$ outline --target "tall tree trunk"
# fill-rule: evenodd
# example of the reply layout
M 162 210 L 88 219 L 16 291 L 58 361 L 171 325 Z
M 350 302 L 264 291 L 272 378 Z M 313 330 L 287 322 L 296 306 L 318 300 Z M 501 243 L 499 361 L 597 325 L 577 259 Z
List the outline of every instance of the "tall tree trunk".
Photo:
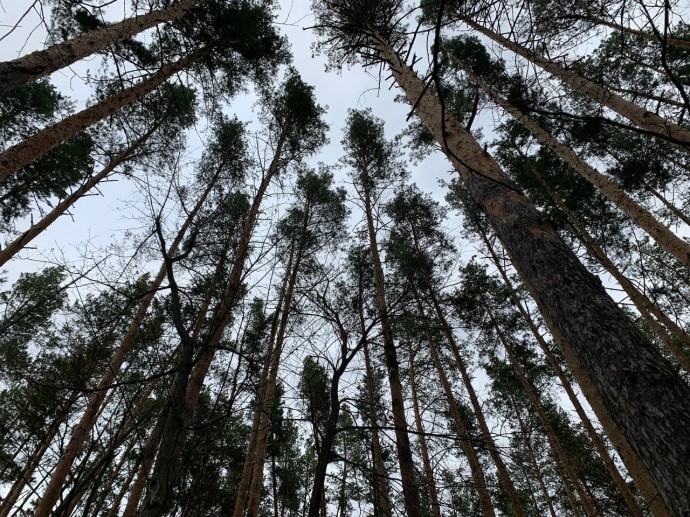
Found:
M 120 371 L 121 367 L 135 343 L 141 325 L 145 318 L 149 308 L 159 289 L 165 277 L 166 269 L 164 264 L 155 279 L 151 283 L 148 290 L 139 303 L 137 310 L 123 339 L 118 349 L 113 356 L 97 387 L 94 391 L 80 420 L 73 430 L 70 439 L 57 464 L 47 487 L 35 510 L 35 517 L 47 517 L 58 498 L 69 472 L 85 441 L 95 424 L 98 413 L 102 409 L 103 403 Z M 188 215 L 167 252 L 169 256 L 174 255 L 182 242 L 190 226 L 212 190 L 218 175 L 210 183 Z
M 172 481 L 174 480 L 173 469 L 186 440 L 185 426 L 190 420 L 196 407 L 205 378 L 225 329 L 232 319 L 232 312 L 241 283 L 245 263 L 249 254 L 250 242 L 264 195 L 272 179 L 280 169 L 280 160 L 287 137 L 287 130 L 283 130 L 280 134 L 273 159 L 262 180 L 244 224 L 238 245 L 233 266 L 227 281 L 221 301 L 215 315 L 210 335 L 204 344 L 185 382 L 185 391 L 182 395 L 182 401 L 172 401 L 176 404 L 180 402 L 180 416 L 174 417 L 162 438 L 159 451 L 166 451 L 165 457 L 159 454 L 149 485 L 155 491 L 148 491 L 141 517 L 154 517 L 164 512 L 168 503 Z
M 122 108 L 140 99 L 168 80 L 173 75 L 188 68 L 197 61 L 206 53 L 202 50 L 193 53 L 171 64 L 166 65 L 153 75 L 133 86 L 108 96 L 97 103 L 46 128 L 16 145 L 0 153 L 0 182 L 4 181 L 11 175 L 48 152 L 61 143 Z
M 0 63 L 0 95 L 50 74 L 104 49 L 113 44 L 133 36 L 158 24 L 172 21 L 180 17 L 195 6 L 202 4 L 207 0 L 181 0 L 175 4 L 165 9 L 155 10 L 143 15 L 136 15 L 121 22 L 88 32 L 63 42 L 51 46 L 47 49 L 36 51 L 16 59 Z
M 289 278 L 283 302 L 278 330 L 270 359 L 271 360 L 266 387 L 259 408 L 259 420 L 256 449 L 253 464 L 253 472 L 248 493 L 247 517 L 257 517 L 259 513 L 260 498 L 263 481 L 263 474 L 270 424 L 270 416 L 273 405 L 279 367 L 289 320 L 292 312 L 292 305 L 294 293 L 306 244 L 307 231 L 311 217 L 308 203 L 304 210 L 301 233 L 295 249 L 291 249 L 291 253 L 288 263 L 290 267 L 285 271 Z M 238 517 L 242 514 L 234 514 Z
M 541 489 L 544 498 L 548 507 L 551 517 L 557 517 L 552 499 L 546 486 L 542 472 L 531 444 L 531 435 L 527 430 L 520 414 L 520 411 L 516 403 L 514 404 L 514 408 L 521 432 L 524 438 L 530 459 L 532 465 Z
M 80 199 L 116 170 L 122 164 L 129 159 L 138 148 L 146 142 L 159 126 L 156 124 L 108 163 L 98 174 L 92 176 L 75 191 L 66 198 L 58 203 L 52 210 L 13 241 L 0 250 L 0 267 L 8 262 L 11 258 L 45 230 Z
M 564 474 L 564 479 L 570 482 L 577 492 L 580 502 L 583 506 L 588 517 L 595 517 L 599 514 L 574 469 L 570 458 L 563 448 L 534 387 L 526 375 L 519 361 L 515 355 L 512 346 L 505 335 L 488 304 L 484 301 L 484 307 L 495 330 L 504 348 L 516 375 L 527 395 L 538 416 L 547 436 L 552 451 L 557 463 Z
M 678 341 L 686 347 L 690 347 L 690 336 L 678 325 L 674 322 L 654 303 L 637 288 L 620 270 L 612 261 L 573 211 L 553 192 L 539 175 L 534 173 L 549 196 L 570 221 L 575 234 L 587 249 L 590 255 L 602 265 L 621 286 L 645 320 L 664 343 L 677 361 L 686 371 L 690 372 L 690 357 L 666 330 L 666 328 L 670 330 Z M 662 326 L 660 322 L 667 327 Z
M 390 494 L 382 455 L 382 451 L 378 426 L 378 418 L 377 403 L 374 384 L 374 371 L 372 367 L 369 351 L 368 342 L 363 345 L 363 351 L 365 363 L 368 415 L 371 428 L 371 446 L 373 463 L 372 480 L 372 492 L 374 495 L 374 513 L 376 517 L 391 517 L 392 514 L 390 502 Z M 362 332 L 364 335 L 364 327 L 362 323 Z
M 589 272 L 559 237 L 553 225 L 543 217 L 503 172 L 498 165 L 450 113 L 443 111 L 437 97 L 425 89 L 424 84 L 383 39 L 379 39 L 380 57 L 390 65 L 395 80 L 402 88 L 415 111 L 448 156 L 472 196 L 482 209 L 510 255 L 523 280 L 545 312 L 545 320 L 566 338 L 573 354 L 564 353 L 568 361 L 577 361 L 592 381 L 608 412 L 648 471 L 661 495 L 672 510 L 679 514 L 690 511 L 690 388 L 675 372 L 673 368 L 641 334 L 607 294 L 600 281 Z M 635 400 L 635 411 L 629 411 L 630 400 Z
M 420 450 L 430 498 L 431 508 L 431 514 L 435 517 L 441 517 L 440 504 L 439 502 L 437 488 L 427 446 L 425 432 L 421 417 L 421 413 L 419 408 L 416 381 L 416 374 L 414 360 L 415 351 L 410 350 L 409 368 L 410 384 L 415 423 L 418 436 Z
M 464 417 L 458 406 L 439 354 L 435 345 L 429 322 L 418 296 L 416 300 L 420 316 L 422 319 L 426 336 L 428 347 L 447 401 L 451 418 L 455 426 L 459 442 L 469 464 L 475 489 L 478 493 L 481 513 L 484 517 L 495 517 L 495 512 L 486 481 L 485 475 L 474 446 L 470 431 L 471 425 Z
M 481 405 L 472 384 L 471 379 L 452 330 L 441 305 L 429 274 L 424 270 L 423 280 L 427 295 L 432 304 L 443 334 L 452 352 L 470 401 L 482 434 L 482 438 L 489 452 L 496 467 L 500 481 L 511 503 L 511 506 L 516 517 L 524 517 L 524 510 L 518 494 L 513 483 L 511 476 L 502 458 L 487 424 Z M 417 253 L 421 252 L 418 237 L 413 224 L 412 226 L 413 239 Z
M 481 78 L 474 73 L 451 53 L 447 52 L 453 61 L 464 71 L 471 81 L 481 88 L 492 100 L 512 116 L 517 121 L 574 170 L 594 186 L 620 210 L 630 218 L 633 222 L 647 233 L 664 249 L 674 256 L 684 265 L 690 266 L 690 245 L 685 241 L 676 235 L 612 181 L 595 169 L 582 159 L 569 147 L 563 144 L 546 130 L 535 120 L 527 115 L 510 103 Z
M 630 488 L 618 469 L 603 440 L 599 435 L 581 404 L 561 366 L 539 331 L 534 321 L 523 305 L 521 300 L 514 288 L 494 249 L 483 230 L 478 226 L 478 231 L 510 294 L 511 298 L 524 320 L 528 325 L 535 339 L 557 376 L 562 386 L 603 462 L 630 510 L 633 515 L 642 515 L 642 510 Z
M 233 515 L 237 517 L 243 517 L 248 501 L 249 492 L 256 463 L 256 456 L 259 432 L 261 424 L 262 415 L 265 410 L 264 405 L 274 352 L 279 323 L 278 315 L 283 313 L 284 301 L 290 276 L 287 272 L 292 270 L 293 255 L 291 251 L 276 307 L 275 316 L 272 322 L 268 345 L 258 385 L 256 403 L 254 408 L 252 422 L 245 459 L 243 466 L 242 475 L 239 485 Z
M 594 101 L 628 119 L 641 129 L 674 143 L 686 151 L 690 150 L 690 131 L 652 112 L 648 111 L 599 85 L 530 50 L 479 24 L 467 17 L 463 16 L 462 21 L 473 29 L 545 70 L 580 93 L 589 97 Z
M 167 404 L 162 407 L 161 414 L 155 424 L 148 436 L 141 453 L 142 457 L 135 482 L 132 488 L 124 511 L 121 517 L 135 517 L 138 508 L 148 480 L 150 471 L 153 466 L 157 450 L 161 440 L 169 408 Z
M 672 214 L 682 221 L 687 225 L 690 226 L 690 218 L 681 210 L 668 200 L 665 196 L 655 189 L 648 184 L 644 187 L 667 208 L 671 211 Z
M 22 492 L 31 479 L 35 471 L 56 435 L 59 429 L 59 425 L 54 424 L 48 429 L 27 460 L 26 464 L 22 470 L 19 478 L 13 484 L 8 492 L 0 503 L 0 517 L 7 517 L 18 500 Z
M 382 330 L 384 349 L 390 389 L 397 450 L 402 480 L 402 488 L 406 510 L 408 517 L 421 517 L 421 509 L 418 490 L 415 479 L 414 466 L 405 416 L 404 400 L 397 355 L 385 294 L 384 275 L 380 257 L 373 218 L 368 175 L 364 170 L 365 178 L 363 187 L 364 193 L 365 210 L 370 248 L 370 254 L 373 265 L 376 304 Z

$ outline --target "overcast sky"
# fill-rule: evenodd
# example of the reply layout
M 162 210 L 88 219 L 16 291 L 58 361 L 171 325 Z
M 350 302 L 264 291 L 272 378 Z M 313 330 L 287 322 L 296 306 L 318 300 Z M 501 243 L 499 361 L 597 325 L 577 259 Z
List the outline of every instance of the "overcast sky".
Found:
M 315 23 L 306 0 L 282 0 L 276 19 L 277 26 L 289 39 L 294 57 L 294 65 L 307 83 L 314 85 L 318 103 L 328 107 L 326 119 L 330 127 L 330 142 L 314 160 L 334 165 L 342 155 L 340 141 L 348 108 L 361 109 L 371 107 L 375 115 L 385 120 L 387 137 L 391 138 L 406 128 L 409 106 L 393 101 L 399 91 L 390 88 L 390 82 L 380 81 L 376 70 L 365 71 L 360 66 L 344 70 L 340 73 L 325 72 L 325 56 L 312 56 L 313 31 L 306 29 Z M 32 243 L 35 249 L 25 251 L 6 266 L 8 280 L 12 281 L 20 271 L 34 270 L 41 267 L 41 257 L 53 254 L 62 255 L 78 261 L 82 250 L 89 245 L 105 246 L 112 242 L 122 242 L 126 231 L 133 226 L 128 206 L 133 187 L 128 181 L 120 181 L 103 184 L 100 189 L 103 196 L 94 196 L 79 200 L 70 217 L 62 217 Z M 32 0 L 0 0 L 0 40 L 0 60 L 9 60 L 42 47 L 46 39 L 46 30 L 40 18 L 48 13 L 41 11 L 41 4 Z M 90 71 L 94 76 L 102 66 L 101 57 L 93 57 L 52 75 L 51 80 L 63 94 L 75 102 L 77 107 L 82 106 L 92 89 L 84 81 Z M 439 200 L 444 194 L 438 186 L 438 178 L 449 179 L 449 164 L 442 156 L 436 156 L 426 160 L 418 166 L 410 166 L 413 180 L 425 191 L 433 192 Z M 255 118 L 252 110 L 255 97 L 244 95 L 234 100 L 229 110 L 245 122 Z M 123 17 L 126 1 L 120 0 L 108 11 L 112 21 Z M 6 35 L 25 12 L 25 17 L 11 34 Z M 190 142 L 193 149 L 195 140 L 193 135 Z

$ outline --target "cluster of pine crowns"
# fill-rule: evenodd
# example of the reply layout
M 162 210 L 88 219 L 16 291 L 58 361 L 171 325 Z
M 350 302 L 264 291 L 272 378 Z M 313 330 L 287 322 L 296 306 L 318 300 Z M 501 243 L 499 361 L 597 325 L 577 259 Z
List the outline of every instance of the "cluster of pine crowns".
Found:
M 45 0 L 6 9 L 0 68 L 0 437 L 0 516 L 221 516 L 245 517 L 448 516 L 690 516 L 690 125 L 690 27 L 683 20 L 690 10 L 682 1 L 616 0 L 311 0 L 311 5 L 273 0 Z M 336 87 L 335 67 L 346 81 L 363 71 L 396 93 L 395 106 L 382 93 L 370 107 L 336 115 L 319 104 L 318 92 Z M 295 18 L 300 34 L 307 19 L 314 51 L 329 64 L 322 76 L 284 33 Z M 32 15 L 46 38 L 40 49 L 24 49 Z M 408 124 L 393 140 L 385 136 L 395 122 L 378 117 L 397 111 Z M 445 181 L 431 193 L 412 182 L 429 185 L 434 162 Z M 340 146 L 328 145 L 334 126 L 342 128 Z M 73 243 L 82 228 L 95 235 L 84 243 Z M 243 108 L 249 96 L 257 101 L 250 115 Z M 322 78 L 310 86 L 299 71 Z

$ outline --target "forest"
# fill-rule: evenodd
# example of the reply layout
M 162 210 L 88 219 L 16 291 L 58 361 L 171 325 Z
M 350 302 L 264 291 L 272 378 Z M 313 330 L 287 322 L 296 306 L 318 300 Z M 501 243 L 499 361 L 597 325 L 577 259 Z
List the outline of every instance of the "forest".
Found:
M 690 24 L 690 2 L 674 0 L 6 0 L 0 3 L 0 516 L 446 517 L 690 516 Z

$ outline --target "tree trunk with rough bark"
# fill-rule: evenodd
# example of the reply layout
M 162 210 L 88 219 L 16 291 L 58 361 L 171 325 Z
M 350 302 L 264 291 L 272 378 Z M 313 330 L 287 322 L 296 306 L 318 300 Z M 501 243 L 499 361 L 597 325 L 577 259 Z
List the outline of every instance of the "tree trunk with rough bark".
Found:
M 564 336 L 571 350 L 563 350 L 567 361 L 575 368 L 581 367 L 593 384 L 609 414 L 649 473 L 666 504 L 677 514 L 690 513 L 690 388 L 676 373 L 673 368 L 641 334 L 607 294 L 600 281 L 587 270 L 560 238 L 552 224 L 541 215 L 465 128 L 449 113 L 443 113 L 437 97 L 426 89 L 424 84 L 383 39 L 378 38 L 380 57 L 389 64 L 394 77 L 418 115 L 450 159 L 473 198 L 480 206 L 510 255 L 523 280 L 534 296 L 552 330 Z M 635 411 L 629 409 L 633 400 Z
M 151 92 L 170 78 L 174 74 L 184 70 L 192 65 L 204 55 L 205 51 L 198 51 L 162 68 L 153 75 L 131 87 L 110 95 L 97 103 L 46 128 L 16 145 L 0 153 L 0 183 L 4 180 L 69 138 L 79 133 L 95 123 L 115 113 L 121 108 L 134 102 Z
M 172 21 L 182 16 L 191 9 L 207 0 L 181 0 L 175 4 L 165 9 L 151 11 L 143 15 L 136 15 L 121 22 L 88 32 L 61 43 L 55 44 L 44 50 L 36 51 L 16 59 L 0 63 L 0 94 L 4 94 L 38 79 L 47 76 L 56 71 L 104 49 L 113 44 L 133 36 L 158 24 Z
M 391 508 L 389 487 L 386 478 L 385 468 L 382 455 L 382 451 L 378 426 L 378 418 L 377 403 L 373 378 L 374 372 L 371 363 L 368 344 L 364 343 L 363 352 L 365 362 L 368 414 L 372 434 L 371 445 L 373 463 L 372 482 L 372 492 L 374 495 L 374 512 L 377 517 L 391 517 L 392 513 Z
M 480 77 L 475 74 L 450 52 L 446 53 L 451 56 L 452 61 L 458 65 L 472 81 L 496 103 L 574 170 L 589 182 L 637 225 L 647 233 L 664 249 L 675 257 L 686 266 L 690 266 L 690 245 L 685 241 L 676 235 L 612 181 L 595 169 L 582 159 L 569 147 L 562 143 L 541 126 L 537 121 L 527 115 L 510 103 Z
M 630 510 L 633 515 L 642 515 L 642 510 L 630 488 L 618 469 L 603 440 L 599 435 L 580 402 L 564 371 L 539 331 L 536 324 L 523 305 L 496 253 L 482 229 L 478 228 L 481 237 L 510 294 L 512 300 L 530 329 L 535 339 L 557 376 L 562 386 L 603 462 Z

